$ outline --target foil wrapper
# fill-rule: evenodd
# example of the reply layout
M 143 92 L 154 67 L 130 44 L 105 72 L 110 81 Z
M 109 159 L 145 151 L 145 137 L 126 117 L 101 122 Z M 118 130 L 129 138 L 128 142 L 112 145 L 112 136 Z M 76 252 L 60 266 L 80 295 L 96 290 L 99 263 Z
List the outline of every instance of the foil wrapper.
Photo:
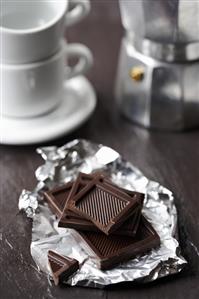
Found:
M 39 148 L 37 151 L 46 162 L 36 170 L 36 177 L 39 182 L 32 192 L 23 190 L 19 200 L 19 209 L 25 211 L 28 217 L 33 219 L 32 233 L 31 252 L 33 258 L 39 269 L 50 276 L 50 271 L 47 259 L 47 254 L 48 250 L 53 250 L 61 254 L 77 259 L 80 264 L 80 269 L 64 283 L 74 286 L 77 285 L 88 287 L 102 288 L 108 285 L 129 281 L 148 282 L 169 275 L 180 272 L 187 262 L 180 254 L 179 244 L 177 238 L 177 214 L 172 192 L 158 183 L 148 179 L 135 167 L 130 162 L 126 161 L 115 151 L 111 148 L 84 140 L 75 140 L 61 147 L 49 147 Z M 146 255 L 139 256 L 110 270 L 105 271 L 99 270 L 96 266 L 96 257 L 75 229 L 58 228 L 58 222 L 56 218 L 49 209 L 47 203 L 43 200 L 41 191 L 50 189 L 76 178 L 79 171 L 86 173 L 91 173 L 97 170 L 103 170 L 110 178 L 115 183 L 122 187 L 127 189 L 145 193 L 145 198 L 143 210 L 143 214 L 151 223 L 159 235 L 161 240 L 161 247 L 152 250 Z

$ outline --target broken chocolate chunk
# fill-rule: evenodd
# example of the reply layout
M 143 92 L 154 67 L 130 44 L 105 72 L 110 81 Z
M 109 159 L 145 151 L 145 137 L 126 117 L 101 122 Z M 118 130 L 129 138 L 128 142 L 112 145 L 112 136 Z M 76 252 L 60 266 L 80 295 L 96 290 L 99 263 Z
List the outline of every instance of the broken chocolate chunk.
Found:
M 57 285 L 62 282 L 65 281 L 73 274 L 79 269 L 79 264 L 77 260 L 75 259 L 60 255 L 55 252 L 50 250 L 49 252 L 48 250 L 48 259 L 49 265 L 51 269 L 52 275 L 55 285 Z

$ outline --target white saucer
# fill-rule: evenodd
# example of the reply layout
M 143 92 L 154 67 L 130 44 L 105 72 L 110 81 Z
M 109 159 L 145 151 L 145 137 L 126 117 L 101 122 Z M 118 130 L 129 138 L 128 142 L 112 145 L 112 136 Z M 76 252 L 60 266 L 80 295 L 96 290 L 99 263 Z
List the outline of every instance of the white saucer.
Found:
M 17 145 L 38 143 L 41 142 L 45 142 L 69 133 L 86 121 L 93 111 L 96 105 L 96 94 L 90 82 L 84 76 L 80 76 L 64 82 L 62 102 L 60 104 L 55 110 L 45 115 L 33 118 L 8 118 L 1 116 L 0 134 L 2 144 L 13 144 Z

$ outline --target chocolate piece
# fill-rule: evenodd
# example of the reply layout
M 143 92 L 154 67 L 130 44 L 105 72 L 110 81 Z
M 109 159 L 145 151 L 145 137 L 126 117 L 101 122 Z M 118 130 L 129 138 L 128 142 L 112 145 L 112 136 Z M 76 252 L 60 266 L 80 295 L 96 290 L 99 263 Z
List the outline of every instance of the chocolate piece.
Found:
M 51 269 L 52 274 L 55 285 L 58 285 L 59 283 L 64 281 L 68 279 L 68 277 L 72 275 L 74 273 L 79 269 L 79 265 L 78 260 L 67 257 L 60 255 L 50 250 L 49 252 L 48 250 L 48 259 L 49 265 Z
M 50 208 L 51 208 L 52 212 L 56 214 L 59 219 L 61 217 L 59 224 L 60 227 L 64 227 L 78 229 L 83 230 L 100 231 L 93 224 L 90 220 L 84 219 L 80 216 L 71 211 L 68 211 L 62 215 L 63 210 L 67 199 L 71 191 L 74 182 L 69 182 L 60 187 L 55 188 L 52 190 L 44 193 L 45 198 L 49 204 Z M 137 228 L 139 224 L 140 211 L 143 204 L 144 194 L 124 189 L 115 185 L 107 179 L 103 177 L 106 183 L 113 185 L 129 195 L 134 197 L 136 195 L 139 202 L 141 206 L 129 218 L 119 229 L 114 232 L 113 234 L 134 236 L 136 234 Z M 88 175 L 89 174 L 80 173 L 78 177 L 81 177 L 81 182 L 82 182 L 80 190 L 89 182 L 98 175 L 103 175 L 100 173 L 96 173 Z
M 70 215 L 71 213 L 71 211 L 67 209 L 73 201 L 74 196 L 78 194 L 83 188 L 87 186 L 87 184 L 94 180 L 94 179 L 99 180 L 97 179 L 104 180 L 105 178 L 100 171 L 92 174 L 87 174 L 79 172 L 79 173 L 76 180 L 75 180 L 71 189 L 71 191 L 68 196 L 66 202 L 63 212 L 63 213 L 62 217 L 65 213 L 65 215 Z M 111 182 L 107 180 L 108 183 L 111 184 Z M 82 217 L 77 215 L 77 217 L 83 218 Z
M 144 194 L 137 192 L 124 189 L 119 187 L 115 185 L 100 173 L 96 173 L 92 175 L 84 174 L 85 173 L 80 173 L 77 180 L 74 184 L 72 188 L 72 192 L 70 192 L 70 198 L 67 199 L 67 203 L 65 207 L 61 218 L 60 219 L 58 226 L 63 227 L 71 228 L 89 231 L 99 231 L 95 225 L 90 221 L 79 216 L 72 212 L 67 210 L 67 206 L 76 194 L 78 192 L 84 187 L 85 187 L 87 183 L 93 179 L 98 177 L 105 182 L 104 184 L 114 187 L 123 192 L 131 196 L 131 198 L 136 198 L 140 206 L 132 212 L 132 214 L 127 221 L 126 221 L 115 231 L 113 233 L 118 235 L 122 235 L 133 236 L 136 234 L 139 223 L 141 211 L 143 204 L 144 198 Z
M 127 221 L 126 221 L 115 231 L 111 234 L 120 235 L 131 236 L 135 236 L 137 229 L 139 225 L 141 212 L 141 208 L 137 208 L 133 214 L 129 217 Z M 61 227 L 72 228 L 78 230 L 87 231 L 91 231 L 100 232 L 100 230 L 90 221 L 86 219 L 82 219 L 74 217 L 66 217 L 61 221 L 59 222 L 58 226 Z
M 136 235 L 138 227 L 139 227 L 141 215 L 141 207 L 139 207 L 134 214 L 127 219 L 119 228 L 119 229 L 114 232 L 114 234 L 119 235 L 129 236 L 134 237 Z
M 97 177 L 89 183 L 71 199 L 66 202 L 65 208 L 70 210 L 84 218 L 88 219 L 102 231 L 107 235 L 116 230 L 132 213 L 139 205 L 135 195 L 133 198 L 121 191 L 113 185 L 105 183 L 104 180 Z M 78 179 L 75 184 L 76 190 L 78 187 Z
M 98 258 L 98 265 L 100 269 L 105 270 L 110 269 L 122 262 L 126 261 L 135 257 L 138 255 L 146 253 L 147 251 L 160 245 L 160 239 L 158 235 L 149 222 L 142 216 L 137 234 L 135 238 L 121 236 L 111 235 L 107 236 L 103 233 L 89 232 L 79 232 L 79 233 L 89 246 Z
M 144 195 L 145 194 L 134 191 L 128 190 L 124 188 L 118 186 L 111 181 L 101 172 L 97 172 L 92 174 L 88 174 L 82 173 L 80 172 L 78 176 L 71 189 L 71 191 L 67 199 L 65 209 L 68 213 L 67 208 L 73 200 L 73 197 L 79 192 L 90 182 L 94 179 L 98 180 L 106 186 L 110 186 L 119 190 L 119 191 L 124 193 L 130 196 L 131 197 L 135 197 L 133 196 L 137 195 L 139 199 L 140 202 L 141 200 L 141 205 L 143 205 L 144 197 Z
M 52 212 L 55 213 L 58 218 L 60 218 L 62 214 L 66 201 L 66 200 L 69 195 L 70 194 L 73 183 L 74 182 L 69 182 L 60 187 L 54 188 L 54 189 L 50 191 L 44 192 L 44 197 L 47 201 Z
M 71 211 L 67 209 L 67 206 L 68 204 L 74 196 L 75 195 L 79 192 L 90 182 L 96 177 L 96 174 L 88 175 L 90 174 L 85 174 L 80 172 L 76 180 L 71 186 L 70 191 L 67 195 L 65 199 L 65 204 L 63 209 L 62 210 L 62 214 L 60 218 L 60 220 L 66 217 L 75 217 L 75 219 L 82 219 L 82 217 Z
M 52 190 L 45 192 L 44 193 L 44 197 L 47 201 L 53 213 L 55 213 L 58 218 L 60 218 L 62 215 L 66 202 L 66 201 L 70 194 L 72 195 L 71 192 L 74 182 L 72 181 L 71 181 L 59 187 L 57 187 Z M 81 173 L 81 182 L 80 189 L 81 189 L 89 182 L 95 177 L 95 174 L 91 175 L 89 175 Z M 76 214 L 70 211 L 69 214 L 70 216 L 74 216 Z M 80 216 L 76 215 L 77 218 L 80 218 Z

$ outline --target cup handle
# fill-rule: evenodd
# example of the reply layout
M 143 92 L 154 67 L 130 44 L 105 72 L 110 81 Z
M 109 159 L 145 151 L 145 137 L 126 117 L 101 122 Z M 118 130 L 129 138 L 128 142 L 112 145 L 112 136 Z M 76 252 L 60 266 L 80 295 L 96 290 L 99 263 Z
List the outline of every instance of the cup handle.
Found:
M 66 50 L 65 49 L 67 58 L 78 58 L 78 61 L 76 65 L 72 67 L 66 67 L 66 73 L 67 79 L 69 79 L 81 74 L 85 73 L 92 65 L 93 63 L 93 57 L 91 51 L 85 46 L 81 44 L 74 44 L 76 43 L 67 45 Z
M 69 8 L 72 3 L 73 7 L 73 8 L 66 13 L 66 26 L 70 26 L 73 25 L 83 19 L 90 11 L 90 1 L 88 0 L 70 0 L 69 3 Z

